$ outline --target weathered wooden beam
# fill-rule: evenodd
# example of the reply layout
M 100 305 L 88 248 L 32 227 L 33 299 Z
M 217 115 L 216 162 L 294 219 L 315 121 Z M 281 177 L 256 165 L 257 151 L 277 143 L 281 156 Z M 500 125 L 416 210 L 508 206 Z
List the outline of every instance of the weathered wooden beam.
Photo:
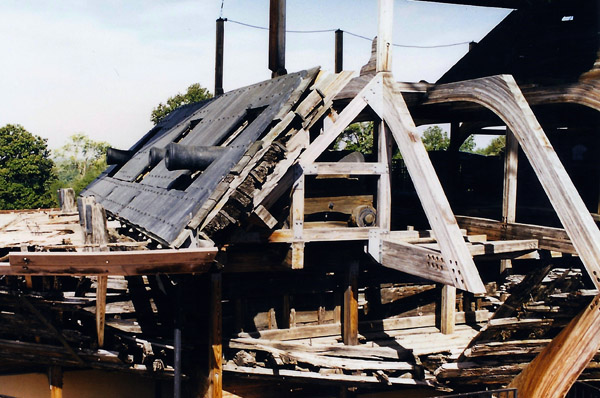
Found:
M 596 287 L 600 287 L 600 232 L 578 192 L 515 81 L 511 75 L 495 76 L 439 86 L 429 91 L 428 103 L 439 103 L 464 101 L 477 103 L 489 109 L 499 116 L 514 134 L 533 168 L 540 182 Z
M 313 383 L 319 382 L 324 383 L 354 383 L 358 384 L 371 383 L 378 385 L 384 385 L 381 379 L 375 376 L 345 375 L 347 374 L 323 374 L 315 372 L 310 372 L 285 369 L 276 369 L 253 367 L 242 367 L 230 364 L 226 364 L 223 371 L 243 374 L 247 376 L 259 376 L 263 378 L 266 376 L 271 376 L 279 379 L 283 377 L 290 379 L 307 380 Z M 415 380 L 411 378 L 395 377 L 389 377 L 387 380 L 391 385 L 433 386 L 430 382 L 426 381 Z
M 20 253 L 14 252 L 9 255 L 10 267 L 0 268 L 0 274 L 11 275 L 131 275 L 145 275 L 161 273 L 200 273 L 207 272 L 212 266 L 218 248 L 176 249 L 145 251 L 107 252 L 38 252 Z
M 463 239 L 445 194 L 408 110 L 399 89 L 396 85 L 391 74 L 387 73 L 380 73 L 384 81 L 383 97 L 384 103 L 382 108 L 377 111 L 389 127 L 400 150 L 428 220 L 435 233 L 440 245 L 448 275 L 454 286 L 475 293 L 484 293 L 485 289 L 476 267 Z M 444 283 L 448 285 L 448 278 L 444 278 Z
M 380 253 L 376 253 L 373 245 L 369 243 L 369 253 L 383 266 L 434 281 L 453 286 L 455 282 L 446 265 L 443 256 L 440 252 L 399 241 L 390 241 L 386 239 L 382 239 L 378 245 L 380 248 Z
M 77 211 L 77 207 L 76 203 L 74 190 L 71 188 L 62 188 L 57 191 L 58 193 L 58 199 L 59 205 L 61 212 L 66 213 L 71 213 Z
M 378 5 L 378 26 L 377 47 L 376 72 L 390 72 L 392 67 L 392 40 L 393 18 L 393 8 L 394 4 L 393 0 L 379 0 Z
M 375 93 L 380 92 L 382 85 L 382 81 L 379 76 L 375 76 L 353 99 L 336 118 L 335 122 L 313 141 L 300 157 L 299 162 L 303 167 L 314 162 L 320 154 L 327 149 L 334 141 L 354 120 L 367 105 L 365 98 L 371 98 Z
M 353 261 L 348 264 L 348 267 L 345 271 L 345 279 L 342 310 L 343 314 L 342 323 L 342 337 L 344 344 L 353 346 L 358 344 L 358 283 L 359 265 L 358 261 Z
M 486 234 L 489 239 L 496 240 L 502 239 L 507 240 L 515 239 L 520 240 L 536 239 L 538 242 L 538 247 L 541 249 L 573 254 L 577 253 L 564 229 L 527 224 L 517 223 L 504 223 L 500 221 L 482 218 L 463 216 L 457 216 L 456 218 L 461 228 L 465 228 L 471 233 L 477 233 Z
M 250 337 L 271 340 L 287 341 L 332 336 L 341 336 L 341 324 L 338 323 L 334 324 L 299 326 L 294 328 L 286 329 L 264 330 L 256 332 L 246 333 L 239 333 L 238 336 L 244 338 Z M 395 318 L 359 322 L 359 330 L 363 333 L 399 330 L 427 327 L 432 327 L 436 325 L 435 314 L 418 316 Z M 480 310 L 470 313 L 475 319 L 470 319 L 469 315 L 464 312 L 455 312 L 455 325 L 464 324 L 468 321 L 485 322 L 489 319 L 490 315 L 489 311 L 485 310 Z M 514 319 L 510 322 L 519 322 Z M 536 319 L 536 324 L 541 321 Z M 552 322 L 546 322 L 547 325 Z
M 510 383 L 510 387 L 519 389 L 519 397 L 528 398 L 540 397 L 555 398 L 562 398 L 567 394 L 573 384 L 600 348 L 600 296 L 596 296 L 588 306 L 564 328 L 524 370 Z
M 502 214 L 502 221 L 505 223 L 512 223 L 516 222 L 517 190 L 518 155 L 518 142 L 512 132 L 508 128 L 506 131 L 506 144 L 504 164 L 504 182 L 503 191 Z M 501 267 L 500 271 L 503 272 L 512 266 L 511 261 L 506 259 L 501 261 Z
M 303 167 L 304 173 L 306 175 L 381 175 L 387 172 L 386 164 L 382 163 L 364 162 L 319 162 L 307 165 Z
M 453 334 L 455 329 L 456 298 L 456 289 L 454 286 L 444 285 L 441 291 L 440 326 L 440 330 L 442 334 Z
M 383 166 L 383 171 L 378 179 L 377 196 L 377 224 L 382 230 L 389 231 L 391 228 L 391 209 L 392 205 L 391 182 L 391 167 L 393 151 L 393 138 L 390 130 L 384 122 L 379 122 L 376 126 L 377 130 L 378 160 Z
M 229 348 L 248 350 L 258 344 L 275 348 L 286 351 L 304 352 L 316 354 L 321 354 L 336 357 L 345 357 L 380 360 L 383 359 L 392 359 L 403 360 L 412 359 L 412 350 L 399 347 L 385 347 L 358 345 L 354 346 L 343 345 L 321 344 L 313 342 L 309 344 L 298 342 L 246 338 L 245 338 L 230 339 Z
M 305 214 L 309 214 L 325 212 L 336 212 L 348 214 L 351 214 L 354 209 L 360 206 L 372 206 L 374 200 L 373 195 L 353 195 L 351 196 L 333 196 L 321 197 L 305 198 Z
M 293 232 L 293 238 L 291 256 L 291 269 L 302 269 L 304 266 L 304 238 L 303 234 L 304 228 L 304 207 L 305 185 L 305 178 L 300 169 L 298 167 L 297 170 L 296 180 L 293 185 L 292 190 L 292 196 L 290 212 L 290 216 L 291 228 Z

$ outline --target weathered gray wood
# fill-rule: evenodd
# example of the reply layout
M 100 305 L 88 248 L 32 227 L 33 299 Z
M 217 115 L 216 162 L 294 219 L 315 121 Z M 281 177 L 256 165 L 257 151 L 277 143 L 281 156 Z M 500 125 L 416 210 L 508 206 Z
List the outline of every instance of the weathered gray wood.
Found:
M 504 184 L 503 191 L 502 214 L 502 221 L 505 223 L 512 223 L 516 222 L 517 188 L 518 154 L 518 142 L 512 132 L 508 128 L 506 131 L 506 144 L 504 164 Z M 511 267 L 511 261 L 506 259 L 501 261 L 501 267 L 500 271 L 502 272 Z
M 318 162 L 303 167 L 305 175 L 380 175 L 386 173 L 387 169 L 386 165 L 383 163 L 357 162 L 334 162 L 330 163 L 324 162 Z
M 600 232 L 574 185 L 519 88 L 513 77 L 508 75 L 502 75 L 439 86 L 429 92 L 428 103 L 437 103 L 463 101 L 474 102 L 488 108 L 498 115 L 515 135 L 534 170 L 540 182 L 596 287 L 600 287 Z
M 58 190 L 59 205 L 61 212 L 66 213 L 71 213 L 77 211 L 77 209 L 74 190 L 71 188 L 62 188 Z
M 301 154 L 299 163 L 303 166 L 308 165 L 314 162 L 318 156 L 330 146 L 333 142 L 344 130 L 348 125 L 352 123 L 358 114 L 364 109 L 367 104 L 364 97 L 369 97 L 373 94 L 371 93 L 381 89 L 382 81 L 380 77 L 375 76 L 344 109 L 338 116 L 333 124 L 311 143 L 309 147 Z
M 257 343 L 266 346 L 271 346 L 278 349 L 286 351 L 303 352 L 338 357 L 346 357 L 378 360 L 385 359 L 393 359 L 404 360 L 412 358 L 412 350 L 399 347 L 383 347 L 360 345 L 353 346 L 312 343 L 308 344 L 296 342 L 260 339 L 242 338 L 231 339 L 228 346 L 231 348 L 249 350 Z
M 378 180 L 377 203 L 377 217 L 378 225 L 382 230 L 389 231 L 391 227 L 391 209 L 392 205 L 391 190 L 391 166 L 393 151 L 393 138 L 391 132 L 384 122 L 381 122 L 376 125 L 378 132 L 377 138 L 378 148 L 378 161 L 384 165 L 383 170 Z
M 379 0 L 378 5 L 378 25 L 377 48 L 376 72 L 390 72 L 392 67 L 392 39 L 393 17 L 393 8 L 394 4 L 393 0 Z
M 255 375 L 263 377 L 268 376 L 273 376 L 278 378 L 283 377 L 290 379 L 311 380 L 311 382 L 338 382 L 355 383 L 359 384 L 364 383 L 372 383 L 378 385 L 382 383 L 381 379 L 375 376 L 363 376 L 340 374 L 323 374 L 315 372 L 310 372 L 285 369 L 274 369 L 255 367 L 256 368 L 234 366 L 236 365 L 227 364 L 223 366 L 225 372 L 241 373 L 247 376 Z M 411 378 L 393 377 L 389 377 L 388 381 L 393 385 L 431 386 L 431 382 L 425 381 L 415 380 Z
M 541 249 L 573 254 L 577 254 L 565 230 L 565 229 L 518 223 L 503 223 L 499 221 L 482 218 L 462 216 L 457 216 L 457 220 L 460 226 L 467 229 L 471 233 L 477 233 L 486 234 L 489 239 L 496 240 L 501 239 L 508 240 L 512 239 L 521 240 L 535 239 L 538 240 L 538 247 Z
M 463 239 L 447 199 L 411 117 L 399 89 L 396 85 L 391 74 L 387 73 L 381 73 L 384 82 L 383 97 L 384 101 L 383 108 L 377 112 L 383 114 L 382 118 L 388 125 L 398 145 L 428 220 L 439 242 L 447 270 L 448 277 L 436 280 L 446 284 L 453 280 L 451 284 L 459 288 L 475 293 L 484 293 L 485 289 L 476 267 Z
M 455 282 L 447 267 L 442 254 L 438 252 L 411 244 L 397 241 L 391 241 L 384 239 L 381 242 L 381 253 L 380 262 L 383 266 L 434 281 L 453 286 Z
M 454 286 L 444 285 L 441 292 L 440 324 L 440 330 L 442 334 L 453 334 L 455 329 L 456 296 L 456 289 Z

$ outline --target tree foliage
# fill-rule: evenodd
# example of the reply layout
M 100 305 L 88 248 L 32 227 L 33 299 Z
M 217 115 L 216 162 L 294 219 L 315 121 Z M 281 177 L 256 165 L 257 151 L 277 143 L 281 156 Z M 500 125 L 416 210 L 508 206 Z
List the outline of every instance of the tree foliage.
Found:
M 45 140 L 38 136 L 33 135 L 20 125 L 8 124 L 0 129 L 0 209 L 19 209 L 44 208 L 53 206 L 55 202 L 51 187 L 56 177 L 53 169 L 54 164 L 50 157 L 50 153 Z
M 341 149 L 360 152 L 365 154 L 372 153 L 373 147 L 373 122 L 361 122 L 359 123 L 354 123 L 348 126 L 336 141 L 335 146 L 336 149 L 341 150 Z
M 175 109 L 183 105 L 201 101 L 212 98 L 212 94 L 207 89 L 202 87 L 199 83 L 194 83 L 189 86 L 184 94 L 180 93 L 168 98 L 165 104 L 161 103 L 151 111 L 151 121 L 156 125 L 168 114 Z
M 503 134 L 491 140 L 491 142 L 484 148 L 478 150 L 477 153 L 488 156 L 495 156 L 499 155 L 503 153 L 506 145 L 506 138 Z
M 92 140 L 84 134 L 78 133 L 69 137 L 68 142 L 60 148 L 56 150 L 54 156 L 58 178 L 58 183 L 54 188 L 72 187 L 75 191 L 76 195 L 100 174 L 106 167 L 106 151 L 109 146 L 107 142 L 101 142 Z
M 422 141 L 427 151 L 442 150 L 447 150 L 450 145 L 450 139 L 447 132 L 442 129 L 438 126 L 430 126 L 423 132 Z M 476 145 L 474 136 L 470 135 L 462 144 L 459 149 L 461 152 L 474 152 Z

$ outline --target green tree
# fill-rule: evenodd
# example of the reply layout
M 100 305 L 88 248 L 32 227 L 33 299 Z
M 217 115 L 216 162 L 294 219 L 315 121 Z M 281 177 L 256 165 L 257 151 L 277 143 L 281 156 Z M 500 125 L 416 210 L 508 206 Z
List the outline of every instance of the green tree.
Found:
M 53 206 L 55 202 L 51 187 L 56 178 L 53 168 L 54 164 L 50 157 L 50 153 L 45 140 L 38 136 L 33 135 L 20 125 L 8 124 L 0 129 L 0 209 L 14 209 L 45 208 Z
M 179 93 L 167 99 L 166 104 L 161 103 L 151 111 L 151 121 L 156 125 L 168 114 L 175 109 L 183 105 L 201 101 L 212 98 L 212 94 L 207 89 L 202 87 L 199 83 L 194 83 L 187 88 L 187 92 L 183 94 Z
M 109 143 L 91 140 L 88 136 L 82 133 L 78 133 L 69 137 L 68 142 L 55 151 L 54 158 L 56 165 L 56 172 L 58 176 L 58 182 L 54 187 L 59 188 L 70 187 L 74 189 L 76 195 L 100 174 L 106 167 L 106 151 L 109 146 Z
M 445 150 L 449 147 L 450 141 L 447 133 L 438 126 L 429 126 L 423 133 L 421 138 L 424 145 L 427 151 Z
M 477 153 L 488 156 L 495 156 L 499 155 L 503 153 L 506 145 L 506 138 L 503 134 L 491 140 L 491 142 L 484 148 L 477 150 Z
M 347 127 L 337 140 L 334 146 L 337 150 L 342 150 L 356 151 L 365 154 L 372 153 L 373 147 L 373 122 L 361 122 L 359 123 L 353 123 Z
M 446 131 L 445 131 L 438 126 L 430 126 L 423 132 L 422 141 L 427 151 L 442 150 L 447 150 L 450 145 L 450 139 Z M 476 147 L 474 136 L 470 135 L 460 146 L 459 150 L 463 152 L 474 152 Z

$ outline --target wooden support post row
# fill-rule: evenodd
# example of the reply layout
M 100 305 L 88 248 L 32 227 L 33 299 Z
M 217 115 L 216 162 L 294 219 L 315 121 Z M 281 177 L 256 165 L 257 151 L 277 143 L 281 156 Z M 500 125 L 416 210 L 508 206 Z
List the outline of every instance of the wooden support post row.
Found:
M 80 222 L 83 228 L 85 236 L 85 244 L 92 245 L 98 245 L 97 250 L 87 246 L 84 251 L 99 251 L 108 252 L 108 235 L 105 212 L 102 206 L 96 203 L 94 197 L 86 197 L 78 199 L 78 205 L 80 216 Z M 96 325 L 98 341 L 98 346 L 103 348 L 104 340 L 105 316 L 106 311 L 107 275 L 97 275 L 96 300 Z

